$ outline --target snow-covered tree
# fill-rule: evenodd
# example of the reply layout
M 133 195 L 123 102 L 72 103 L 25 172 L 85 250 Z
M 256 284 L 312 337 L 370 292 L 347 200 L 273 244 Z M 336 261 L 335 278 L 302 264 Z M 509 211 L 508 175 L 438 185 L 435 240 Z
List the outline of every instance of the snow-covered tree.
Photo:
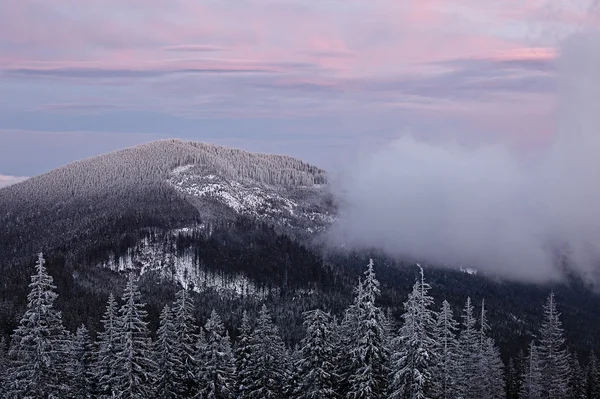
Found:
M 299 399 L 328 399 L 337 397 L 335 390 L 337 382 L 335 344 L 335 331 L 329 314 L 317 309 L 304 313 L 304 325 L 307 333 L 301 342 L 299 352 L 299 360 L 294 367 L 298 374 L 298 382 L 297 390 Z
M 141 295 L 134 281 L 134 275 L 130 273 L 122 298 L 123 303 L 120 309 L 119 328 L 117 335 L 118 349 L 116 355 L 117 374 L 115 380 L 115 391 L 120 399 L 145 399 L 152 396 L 152 383 L 154 379 L 156 366 L 152 358 L 152 349 L 146 320 L 147 313 L 140 298 Z
M 250 355 L 247 362 L 246 378 L 241 382 L 245 389 L 245 398 L 252 399 L 266 399 L 281 398 L 286 377 L 286 353 L 284 345 L 277 328 L 273 323 L 269 313 L 265 305 L 263 305 L 259 313 L 255 328 L 249 340 L 250 350 Z
M 69 397 L 75 399 L 85 399 L 94 397 L 93 386 L 94 388 L 94 378 L 93 367 L 94 367 L 92 343 L 87 328 L 82 324 L 77 330 L 71 345 L 71 363 L 68 368 L 70 381 Z
M 505 398 L 506 394 L 503 369 L 503 365 L 501 360 L 499 351 L 495 345 L 494 340 L 487 335 L 490 329 L 487 319 L 487 314 L 485 306 L 485 300 L 482 300 L 478 338 L 477 359 L 478 377 L 475 384 L 474 389 L 476 393 L 476 397 L 494 399 Z
M 112 293 L 109 296 L 105 312 L 101 322 L 103 325 L 103 331 L 99 332 L 97 338 L 97 348 L 96 363 L 93 369 L 96 395 L 100 398 L 111 398 L 116 393 L 115 388 L 117 373 L 117 353 L 119 346 L 118 338 L 119 322 L 117 304 Z
M 414 284 L 413 289 L 404 305 L 405 311 L 403 315 L 404 322 L 399 333 L 400 350 L 392 355 L 391 370 L 392 370 L 389 397 L 391 399 L 407 398 L 412 399 L 422 399 L 431 398 L 433 394 L 432 383 L 434 366 L 440 360 L 436 358 L 437 344 L 434 340 L 435 315 L 431 308 L 434 299 L 428 294 L 431 287 L 425 280 L 423 270 L 419 265 L 420 277 Z
M 198 378 L 201 387 L 198 398 L 209 399 L 228 399 L 234 397 L 235 375 L 235 364 L 233 354 L 229 337 L 226 333 L 225 328 L 219 315 L 213 310 L 209 319 L 204 327 L 206 334 L 206 347 L 200 368 L 200 373 Z
M 342 338 L 341 342 L 344 355 L 341 360 L 342 368 L 341 372 L 344 392 L 345 397 L 351 399 L 368 399 L 381 397 L 386 393 L 389 370 L 389 349 L 387 345 L 387 336 L 385 316 L 380 308 L 375 305 L 376 298 L 380 295 L 379 282 L 376 278 L 371 259 L 366 269 L 364 281 L 359 281 L 354 302 L 347 311 L 341 327 Z
M 554 294 L 555 293 L 551 292 L 544 306 L 544 318 L 540 330 L 539 357 L 542 367 L 543 397 L 550 399 L 555 399 L 568 397 L 568 384 L 570 372 L 569 361 L 564 338 L 562 324 L 560 320 L 560 314 L 557 310 Z
M 249 374 L 250 370 L 248 368 L 249 360 L 251 356 L 251 351 L 250 340 L 252 332 L 252 328 L 250 323 L 250 319 L 246 311 L 244 311 L 242 317 L 240 330 L 236 344 L 235 351 L 236 388 L 235 392 L 238 398 L 243 398 L 247 397 L 247 389 L 243 381 L 250 377 Z
M 588 398 L 600 398 L 600 365 L 594 351 L 591 351 L 588 363 L 586 370 L 587 380 L 587 392 Z
M 542 367 L 539 358 L 538 348 L 532 341 L 529 346 L 529 352 L 526 360 L 519 398 L 522 399 L 539 399 L 543 398 L 542 393 Z
M 433 379 L 435 397 L 442 399 L 451 399 L 457 397 L 457 379 L 458 357 L 459 349 L 457 337 L 458 327 L 458 323 L 454 318 L 452 308 L 448 302 L 444 299 L 441 309 L 436 315 L 436 320 L 434 332 L 435 351 L 437 360 L 434 366 Z
M 194 302 L 192 296 L 192 292 L 184 288 L 176 293 L 176 299 L 173 308 L 173 322 L 176 338 L 173 350 L 178 358 L 176 365 L 177 369 L 176 372 L 181 382 L 179 388 L 181 389 L 179 393 L 181 398 L 189 398 L 195 395 L 198 389 L 196 376 L 199 365 L 195 362 L 196 356 L 196 345 L 198 341 L 198 337 L 194 314 Z
M 474 309 L 471 303 L 470 297 L 468 297 L 461 316 L 462 320 L 462 328 L 459 334 L 459 350 L 458 367 L 456 380 L 459 397 L 463 399 L 480 399 L 477 397 L 476 384 L 479 376 L 478 363 L 479 336 L 475 326 L 476 320 L 473 314 Z
M 175 349 L 177 336 L 173 322 L 172 310 L 166 304 L 161 313 L 156 342 L 154 344 L 154 358 L 156 365 L 156 376 L 154 382 L 154 392 L 156 396 L 162 399 L 177 399 L 182 391 L 182 380 L 178 372 L 181 368 L 179 363 L 180 359 Z
M 20 321 L 19 325 L 12 337 L 9 353 L 9 365 L 5 398 L 28 398 L 33 399 L 55 397 L 64 397 L 67 392 L 67 368 L 70 358 L 70 345 L 67 334 L 63 326 L 60 312 L 54 308 L 54 302 L 57 297 L 53 280 L 47 271 L 43 254 L 40 252 L 35 268 L 35 273 L 31 278 L 30 291 L 26 310 Z
M 577 357 L 574 353 L 570 353 L 569 356 L 570 373 L 568 385 L 569 394 L 569 398 L 576 399 L 587 399 L 587 391 L 586 393 L 587 381 L 586 374 L 581 366 L 579 361 Z
M 7 383 L 8 362 L 8 358 L 6 341 L 4 337 L 0 337 L 0 397 L 4 396 L 4 388 Z

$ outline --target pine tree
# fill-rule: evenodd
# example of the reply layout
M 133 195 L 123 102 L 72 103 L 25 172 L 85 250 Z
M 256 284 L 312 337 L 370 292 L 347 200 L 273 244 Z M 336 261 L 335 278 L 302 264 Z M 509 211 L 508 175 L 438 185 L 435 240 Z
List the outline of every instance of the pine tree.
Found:
M 4 397 L 4 390 L 5 386 L 8 382 L 7 380 L 8 360 L 7 347 L 6 342 L 4 337 L 0 337 L 0 397 Z
M 586 385 L 587 381 L 586 375 L 580 364 L 580 363 L 577 357 L 574 353 L 570 353 L 569 356 L 570 373 L 568 385 L 569 394 L 569 398 L 574 399 L 587 399 Z
M 434 368 L 434 390 L 436 398 L 445 399 L 457 398 L 457 383 L 458 353 L 459 349 L 457 337 L 458 327 L 458 323 L 454 318 L 452 310 L 448 302 L 444 299 L 440 311 L 437 313 L 434 334 L 435 350 L 437 361 Z
M 481 312 L 479 325 L 480 325 L 478 336 L 477 359 L 477 379 L 473 390 L 476 397 L 493 399 L 506 397 L 503 367 L 499 352 L 495 345 L 494 340 L 487 336 L 490 329 L 487 319 L 485 304 L 485 300 L 482 300 Z
M 71 352 L 71 364 L 69 368 L 70 382 L 69 396 L 74 399 L 84 399 L 93 397 L 94 374 L 93 371 L 93 352 L 91 340 L 87 328 L 82 324 L 77 330 L 72 343 Z
M 385 316 L 380 308 L 375 305 L 376 298 L 380 295 L 379 282 L 375 276 L 373 261 L 371 259 L 366 269 L 364 281 L 359 283 L 354 304 L 349 308 L 345 317 L 342 332 L 345 336 L 342 342 L 348 345 L 342 349 L 348 354 L 345 360 L 346 366 L 343 374 L 345 393 L 345 397 L 351 399 L 366 399 L 382 397 L 386 391 L 389 372 L 389 349 L 386 345 L 387 337 Z
M 184 288 L 177 292 L 175 302 L 173 306 L 173 322 L 176 335 L 176 340 L 173 350 L 178 358 L 176 365 L 177 369 L 177 374 L 181 383 L 179 384 L 180 390 L 179 394 L 181 398 L 191 398 L 197 393 L 198 387 L 196 378 L 197 370 L 200 365 L 196 363 L 196 345 L 198 341 L 197 329 L 194 317 L 194 303 L 190 291 Z
M 281 398 L 286 377 L 285 372 L 286 361 L 285 357 L 286 353 L 284 345 L 276 327 L 271 320 L 269 313 L 265 305 L 260 310 L 255 329 L 250 338 L 250 355 L 247 364 L 246 378 L 241 382 L 246 390 L 246 394 L 245 398 L 254 399 L 266 399 Z
M 251 353 L 250 339 L 252 334 L 252 330 L 249 317 L 246 311 L 243 311 L 242 320 L 240 330 L 237 341 L 235 351 L 235 367 L 236 387 L 235 391 L 238 398 L 243 398 L 247 397 L 247 389 L 243 381 L 250 377 L 248 366 Z
M 406 398 L 415 399 L 423 399 L 432 397 L 433 393 L 432 383 L 433 377 L 432 372 L 435 365 L 439 360 L 435 357 L 437 345 L 433 338 L 435 319 L 434 313 L 430 308 L 433 303 L 433 299 L 427 292 L 432 288 L 425 281 L 423 270 L 420 266 L 420 278 L 415 283 L 412 291 L 404 305 L 405 311 L 403 315 L 404 323 L 400 330 L 399 338 L 401 350 L 392 355 L 392 372 L 389 399 L 396 399 Z
M 120 399 L 145 399 L 152 396 L 152 384 L 156 367 L 152 357 L 152 351 L 146 319 L 148 313 L 144 310 L 145 305 L 140 301 L 140 293 L 134 282 L 134 275 L 130 273 L 122 298 L 123 304 L 120 309 L 119 329 L 117 335 L 118 349 L 116 359 L 118 372 L 115 381 L 115 389 Z
M 517 368 L 515 364 L 515 360 L 512 358 L 510 358 L 506 369 L 506 387 L 507 399 L 518 399 L 519 395 L 520 387 L 520 377 L 518 374 Z
M 177 399 L 182 389 L 180 385 L 182 381 L 178 372 L 181 369 L 179 364 L 180 358 L 178 353 L 174 350 L 176 345 L 176 332 L 173 323 L 173 316 L 171 310 L 167 304 L 161 312 L 159 326 L 157 333 L 157 339 L 154 345 L 154 357 L 156 365 L 156 377 L 154 383 L 154 392 L 157 397 L 164 399 Z
M 462 328 L 459 335 L 459 354 L 457 376 L 457 387 L 460 399 L 478 399 L 476 389 L 477 380 L 479 376 L 478 371 L 478 352 L 479 344 L 477 331 L 475 327 L 476 321 L 473 315 L 473 308 L 470 297 L 468 297 L 462 315 Z
M 219 315 L 213 310 L 210 317 L 205 326 L 206 336 L 206 349 L 204 353 L 203 360 L 198 378 L 201 382 L 201 388 L 198 398 L 215 399 L 228 399 L 234 397 L 235 374 L 235 364 L 229 337 L 226 333 L 224 326 Z
M 67 377 L 66 372 L 70 354 L 68 336 L 62 324 L 61 314 L 54 307 L 54 302 L 57 297 L 53 280 L 47 271 L 43 254 L 40 252 L 35 268 L 35 273 L 31 278 L 27 307 L 18 327 L 12 337 L 9 353 L 9 366 L 5 398 L 48 398 L 50 394 L 55 397 L 65 396 L 67 392 Z
M 550 399 L 555 399 L 568 397 L 568 383 L 570 373 L 568 355 L 565 347 L 565 343 L 560 315 L 556 308 L 554 293 L 551 292 L 544 307 L 544 318 L 540 331 L 539 356 L 542 367 L 543 397 Z
M 522 382 L 519 399 L 539 399 L 543 398 L 542 393 L 542 367 L 539 358 L 538 349 L 532 341 L 529 347 L 529 351 L 524 370 L 524 374 L 522 378 Z
M 295 368 L 298 373 L 298 399 L 326 399 L 336 397 L 335 389 L 337 381 L 335 358 L 335 331 L 329 314 L 319 310 L 304 312 L 304 325 L 306 329 L 306 334 L 300 345 L 299 360 Z
M 96 363 L 93 370 L 96 396 L 100 398 L 112 398 L 116 394 L 117 362 L 117 352 L 119 348 L 118 335 L 118 331 L 120 327 L 117 311 L 117 304 L 112 293 L 109 296 L 105 312 L 101 322 L 103 325 L 103 331 L 98 334 Z
M 593 399 L 600 398 L 600 365 L 594 351 L 590 353 L 589 361 L 586 369 L 587 379 L 587 398 Z

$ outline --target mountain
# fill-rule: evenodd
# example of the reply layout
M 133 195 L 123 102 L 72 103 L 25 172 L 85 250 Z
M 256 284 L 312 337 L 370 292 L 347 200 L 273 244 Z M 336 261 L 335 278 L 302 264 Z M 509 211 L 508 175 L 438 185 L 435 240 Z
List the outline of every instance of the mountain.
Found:
M 213 308 L 220 311 L 233 336 L 244 309 L 255 309 L 268 302 L 288 344 L 294 344 L 302 334 L 301 313 L 319 306 L 338 314 L 352 301 L 353 289 L 370 257 L 374 257 L 382 292 L 380 303 L 398 318 L 418 270 L 414 264 L 373 251 L 356 251 L 328 247 L 319 238 L 336 219 L 336 200 L 331 192 L 326 171 L 286 156 L 259 154 L 203 143 L 163 140 L 79 161 L 0 190 L 0 321 L 0 336 L 12 332 L 24 308 L 28 283 L 37 252 L 44 251 L 60 295 L 58 303 L 67 325 L 73 330 L 84 321 L 93 333 L 100 327 L 95 315 L 101 315 L 109 292 L 121 293 L 124 271 L 137 271 L 155 328 L 160 309 L 171 299 L 178 284 L 193 288 L 202 306 L 196 309 L 198 320 L 205 320 Z M 525 348 L 541 321 L 541 307 L 551 287 L 492 280 L 476 272 L 426 267 L 426 272 L 437 301 L 448 300 L 458 315 L 468 295 L 475 303 L 485 298 L 493 333 L 505 356 Z M 554 286 L 569 341 L 577 352 L 585 353 L 597 345 L 595 338 L 600 332 L 599 296 L 577 280 Z

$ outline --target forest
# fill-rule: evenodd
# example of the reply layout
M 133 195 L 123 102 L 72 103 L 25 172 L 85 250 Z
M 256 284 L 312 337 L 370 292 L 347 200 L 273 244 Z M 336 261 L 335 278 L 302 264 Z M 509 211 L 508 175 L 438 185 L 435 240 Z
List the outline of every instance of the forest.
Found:
M 93 338 L 85 324 L 70 332 L 64 325 L 61 312 L 56 309 L 57 289 L 40 252 L 29 286 L 26 309 L 9 341 L 0 344 L 0 394 L 5 398 L 114 398 L 126 399 L 135 398 L 350 398 L 354 399 L 395 398 L 600 398 L 600 365 L 592 352 L 584 365 L 568 348 L 555 295 L 551 292 L 544 305 L 540 304 L 543 322 L 527 350 L 503 363 L 487 319 L 486 301 L 474 305 L 468 297 L 460 315 L 454 315 L 450 304 L 444 299 L 436 310 L 431 288 L 421 267 L 403 307 L 400 324 L 379 305 L 381 290 L 372 259 L 355 287 L 353 300 L 339 318 L 321 307 L 304 311 L 304 335 L 294 347 L 285 344 L 267 306 L 263 304 L 258 312 L 245 312 L 233 340 L 220 314 L 213 310 L 205 321 L 193 317 L 198 306 L 191 292 L 183 288 L 176 293 L 174 302 L 164 304 L 156 333 L 151 332 L 146 309 L 134 274 L 130 273 L 120 301 L 110 294 L 101 321 L 102 327 Z

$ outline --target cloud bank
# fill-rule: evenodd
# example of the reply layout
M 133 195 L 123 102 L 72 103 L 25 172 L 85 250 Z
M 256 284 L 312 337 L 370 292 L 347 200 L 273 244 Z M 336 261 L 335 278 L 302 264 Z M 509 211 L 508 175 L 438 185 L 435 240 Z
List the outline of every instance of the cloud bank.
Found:
M 600 134 L 600 35 L 599 31 L 586 29 L 563 40 L 556 63 L 558 100 L 558 113 L 547 118 L 554 118 L 555 131 L 543 153 L 526 159 L 499 145 L 465 147 L 457 143 L 429 143 L 407 136 L 364 157 L 341 180 L 339 190 L 344 201 L 338 223 L 331 233 L 336 242 L 360 247 L 376 247 L 395 255 L 406 256 L 442 265 L 475 267 L 486 273 L 508 278 L 530 281 L 546 281 L 561 278 L 565 273 L 564 263 L 560 263 L 558 254 L 568 257 L 568 269 L 590 282 L 600 283 Z
M 23 177 L 4 175 L 0 174 L 0 188 L 6 187 L 10 185 L 15 184 L 24 180 L 28 178 L 24 177 Z

